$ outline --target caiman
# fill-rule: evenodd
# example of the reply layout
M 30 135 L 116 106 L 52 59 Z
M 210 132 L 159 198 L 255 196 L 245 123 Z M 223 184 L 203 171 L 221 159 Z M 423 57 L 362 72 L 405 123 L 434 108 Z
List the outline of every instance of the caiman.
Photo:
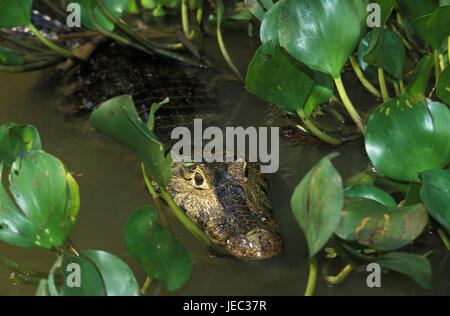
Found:
M 233 123 L 233 113 L 227 112 L 229 107 L 219 107 L 217 92 L 214 85 L 218 82 L 213 71 L 182 66 L 156 57 L 152 57 L 109 42 L 99 49 L 86 64 L 78 66 L 64 78 L 65 103 L 73 103 L 72 112 L 88 114 L 100 104 L 113 97 L 125 94 L 132 94 L 140 116 L 145 120 L 151 104 L 162 100 L 166 97 L 170 97 L 170 104 L 161 108 L 157 113 L 156 122 L 156 131 L 161 140 L 170 146 L 169 134 L 172 128 L 199 118 L 212 125 L 221 126 Z M 188 167 L 179 163 L 174 164 L 172 177 L 168 189 L 177 204 L 195 224 L 199 226 L 214 243 L 221 245 L 231 254 L 239 258 L 252 259 L 261 259 L 268 258 L 280 253 L 283 248 L 283 240 L 278 227 L 272 215 L 272 209 L 267 190 L 268 184 L 261 174 L 259 166 L 253 163 L 235 162 L 231 163 L 198 163 Z M 224 123 L 224 117 L 229 119 Z

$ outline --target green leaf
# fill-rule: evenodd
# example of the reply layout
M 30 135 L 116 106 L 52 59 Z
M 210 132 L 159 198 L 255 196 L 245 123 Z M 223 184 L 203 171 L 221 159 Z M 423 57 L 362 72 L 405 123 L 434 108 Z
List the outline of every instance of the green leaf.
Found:
M 125 233 L 125 241 L 130 254 L 138 261 L 139 261 L 149 277 L 157 279 L 161 281 L 167 291 L 175 291 L 181 288 L 188 280 L 191 274 L 192 266 L 190 255 L 184 246 L 170 235 L 159 223 L 157 219 L 157 212 L 153 207 L 147 206 L 136 210 L 130 217 L 127 223 Z
M 376 1 L 371 1 L 372 3 L 376 3 L 380 5 L 381 11 L 381 27 L 382 29 L 388 20 L 394 8 L 394 4 L 395 0 L 374 0 Z
M 330 161 L 337 154 L 333 154 L 324 158 L 307 174 L 296 188 L 291 201 L 291 207 L 297 222 L 303 230 L 306 236 L 308 244 L 310 257 L 314 257 L 329 240 L 339 223 L 342 209 L 344 204 L 344 198 L 342 180 L 339 174 Z
M 301 0 L 297 1 L 287 1 L 280 14 L 281 21 L 278 32 L 279 42 L 287 51 L 299 61 L 307 65 L 312 69 L 321 71 L 329 74 L 335 78 L 339 77 L 344 65 L 357 46 L 361 38 L 365 34 L 367 13 L 366 9 L 368 4 L 368 0 Z
M 371 161 L 383 174 L 395 180 L 419 182 L 419 173 L 427 170 L 445 168 L 450 160 L 450 116 L 448 107 L 440 103 L 427 103 L 424 99 L 418 100 L 406 95 L 382 105 L 373 112 L 368 121 L 365 139 L 366 150 Z
M 31 20 L 31 11 L 33 0 L 0 0 L 0 28 L 9 28 L 19 26 L 24 26 L 29 24 Z
M 0 65 L 23 65 L 24 61 L 22 57 L 16 53 L 6 48 L 4 48 L 0 47 Z
M 432 269 L 431 265 L 426 257 L 418 255 L 406 253 L 393 252 L 384 254 L 376 259 L 376 261 L 381 267 L 386 268 L 411 277 L 421 286 L 426 289 L 431 289 L 432 275 Z
M 449 193 L 450 185 L 450 170 L 430 170 L 422 173 L 423 184 L 421 190 L 421 198 L 431 216 L 449 231 L 450 231 L 450 191 Z
M 360 244 L 375 250 L 384 251 L 396 250 L 405 246 L 415 239 L 422 233 L 428 222 L 428 215 L 426 210 L 422 204 L 401 208 L 385 206 L 371 199 L 347 199 L 338 229 L 336 230 L 336 234 L 341 238 L 348 241 L 358 241 Z
M 434 66 L 434 60 L 432 56 L 426 55 L 421 60 L 417 67 L 413 78 L 408 84 L 405 89 L 406 94 L 418 98 L 425 98 L 427 90 L 431 72 Z
M 286 3 L 286 0 L 281 0 L 276 3 L 271 8 L 265 15 L 262 21 L 261 25 L 260 34 L 261 42 L 264 44 L 271 41 L 277 45 L 279 44 L 278 37 L 279 26 L 283 23 L 280 19 L 280 15 Z
M 14 162 L 19 156 L 20 154 L 28 151 L 39 150 L 41 149 L 41 142 L 39 134 L 37 130 L 34 126 L 24 126 L 13 123 L 8 123 L 0 126 L 0 161 L 4 161 L 4 166 L 8 171 Z
M 10 244 L 23 247 L 37 247 L 50 250 L 62 247 L 67 237 L 75 226 L 79 207 L 79 200 L 78 187 L 72 176 L 66 170 L 60 161 L 47 153 L 40 151 L 33 151 L 28 153 L 22 158 L 18 158 L 11 168 L 9 179 L 11 185 L 9 189 L 11 197 L 6 189 L 1 185 L 0 190 L 0 239 Z M 3 163 L 0 163 L 0 175 L 3 175 Z
M 332 78 L 327 74 L 315 70 L 314 75 L 314 85 L 312 90 L 304 106 L 304 109 L 306 116 L 310 116 L 318 105 L 324 104 L 332 98 L 334 91 L 334 86 Z
M 170 152 L 166 157 L 163 146 L 159 141 L 156 136 L 146 125 L 140 118 L 136 110 L 131 96 L 121 96 L 112 99 L 106 102 L 93 112 L 90 119 L 91 125 L 104 135 L 109 137 L 133 151 L 143 162 L 146 168 L 151 174 L 154 180 L 161 186 L 166 187 L 170 180 L 172 173 L 171 164 L 172 166 L 172 160 Z
M 273 5 L 273 1 L 271 0 L 245 0 L 245 3 L 248 8 L 252 14 L 256 17 L 261 20 L 263 19 L 266 13 L 266 11 L 270 9 Z
M 88 8 L 93 8 L 94 17 L 99 24 L 105 29 L 109 31 L 113 31 L 115 29 L 115 25 L 102 13 L 99 7 L 95 4 L 95 0 L 78 0 L 73 2 L 80 4 L 81 8 L 81 21 L 83 25 L 87 28 L 91 30 L 97 30 L 90 18 L 88 12 Z M 129 0 L 108 0 L 106 1 L 102 0 L 106 6 L 111 12 L 115 17 L 120 18 L 126 13 L 129 4 Z
M 402 80 L 403 76 L 403 69 L 405 65 L 406 52 L 402 41 L 396 34 L 390 31 L 373 31 L 368 33 L 361 42 L 358 51 L 359 59 L 362 69 L 366 71 L 368 67 L 367 63 L 368 63 L 384 70 L 390 75 L 394 77 L 398 80 Z M 372 42 L 374 35 L 378 35 L 379 34 L 374 44 Z M 377 53 L 373 53 L 369 56 L 370 49 L 378 51 Z M 375 45 L 375 47 L 370 46 Z
M 448 105 L 450 105 L 450 66 L 447 66 L 441 74 L 440 74 L 437 85 L 437 89 L 436 91 L 439 98 Z
M 398 205 L 393 198 L 386 192 L 379 188 L 375 186 L 365 185 L 356 185 L 345 189 L 344 192 L 345 197 L 350 198 L 360 198 L 371 199 L 376 201 L 386 206 L 392 207 L 396 207 Z
M 268 42 L 260 47 L 256 53 L 249 67 L 247 76 L 246 85 L 248 91 L 267 101 L 275 104 L 288 113 L 293 114 L 303 107 L 312 89 L 314 83 L 312 78 L 312 72 L 305 66 L 299 63 L 288 55 L 285 51 L 273 42 Z
M 140 296 L 139 287 L 133 273 L 124 261 L 113 255 L 103 251 L 93 250 L 83 250 L 80 257 L 68 255 L 64 255 L 64 259 L 62 263 L 63 279 L 67 281 L 63 284 L 62 293 L 68 296 Z M 68 287 L 67 280 L 71 277 L 72 270 L 67 268 L 69 264 L 76 264 L 80 266 L 81 288 L 73 287 Z

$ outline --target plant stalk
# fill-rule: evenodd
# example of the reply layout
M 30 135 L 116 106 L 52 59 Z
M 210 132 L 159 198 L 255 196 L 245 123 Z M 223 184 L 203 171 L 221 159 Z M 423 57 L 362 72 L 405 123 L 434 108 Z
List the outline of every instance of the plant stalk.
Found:
M 365 134 L 365 128 L 364 123 L 349 98 L 342 81 L 341 75 L 338 76 L 340 77 L 334 79 L 337 88 L 340 96 L 345 107 L 352 118 L 364 136 Z
M 374 87 L 370 81 L 366 78 L 355 57 L 354 56 L 350 56 L 350 61 L 353 69 L 358 78 L 363 85 L 370 93 L 379 98 L 381 98 L 381 94 L 379 90 Z
M 445 232 L 442 228 L 438 227 L 437 230 L 438 233 L 441 239 L 447 248 L 449 251 L 450 249 L 450 242 L 449 238 Z
M 45 45 L 49 48 L 61 55 L 65 57 L 70 59 L 74 58 L 73 54 L 70 51 L 60 47 L 49 40 L 39 32 L 39 31 L 31 22 L 26 26 L 28 26 L 35 36 Z
M 314 257 L 310 259 L 310 269 L 307 287 L 306 288 L 305 295 L 306 297 L 310 297 L 313 296 L 315 291 L 317 279 L 317 262 L 316 257 Z
M 384 103 L 390 101 L 390 97 L 388 91 L 384 74 L 384 70 L 382 68 L 378 68 L 378 74 L 380 87 L 383 100 Z
M 149 277 L 147 277 L 145 283 L 141 289 L 140 291 L 142 295 L 145 295 L 147 293 L 152 281 L 153 280 Z
M 347 265 L 337 276 L 333 276 L 327 275 L 325 272 L 324 278 L 326 282 L 330 285 L 338 285 L 340 284 L 347 279 L 350 274 L 354 271 L 354 269 L 351 265 Z
M 339 145 L 343 143 L 343 141 L 339 139 L 330 136 L 324 133 L 318 128 L 314 125 L 312 121 L 306 116 L 303 109 L 301 109 L 297 111 L 297 113 L 299 117 L 308 129 L 315 135 L 323 141 L 327 143 L 335 145 Z
M 438 79 L 439 78 L 441 69 L 440 68 L 439 56 L 439 52 L 440 51 L 436 50 L 434 52 L 434 66 L 435 72 L 436 84 Z

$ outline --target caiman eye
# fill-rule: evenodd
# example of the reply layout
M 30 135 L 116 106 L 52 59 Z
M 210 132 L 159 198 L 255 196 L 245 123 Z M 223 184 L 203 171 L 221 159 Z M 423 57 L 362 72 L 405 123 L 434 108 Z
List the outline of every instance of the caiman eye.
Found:
M 204 178 L 197 172 L 196 171 L 194 178 L 195 183 L 198 187 L 199 186 L 203 185 L 204 181 Z

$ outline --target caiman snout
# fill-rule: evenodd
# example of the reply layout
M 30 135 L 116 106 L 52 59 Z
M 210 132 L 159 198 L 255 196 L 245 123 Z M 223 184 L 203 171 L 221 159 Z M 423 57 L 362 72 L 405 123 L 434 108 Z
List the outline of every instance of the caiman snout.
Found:
M 276 232 L 263 229 L 255 229 L 244 235 L 239 236 L 239 237 L 229 241 L 227 247 L 231 253 L 237 257 L 250 260 L 267 259 L 280 253 L 283 248 L 283 238 Z

